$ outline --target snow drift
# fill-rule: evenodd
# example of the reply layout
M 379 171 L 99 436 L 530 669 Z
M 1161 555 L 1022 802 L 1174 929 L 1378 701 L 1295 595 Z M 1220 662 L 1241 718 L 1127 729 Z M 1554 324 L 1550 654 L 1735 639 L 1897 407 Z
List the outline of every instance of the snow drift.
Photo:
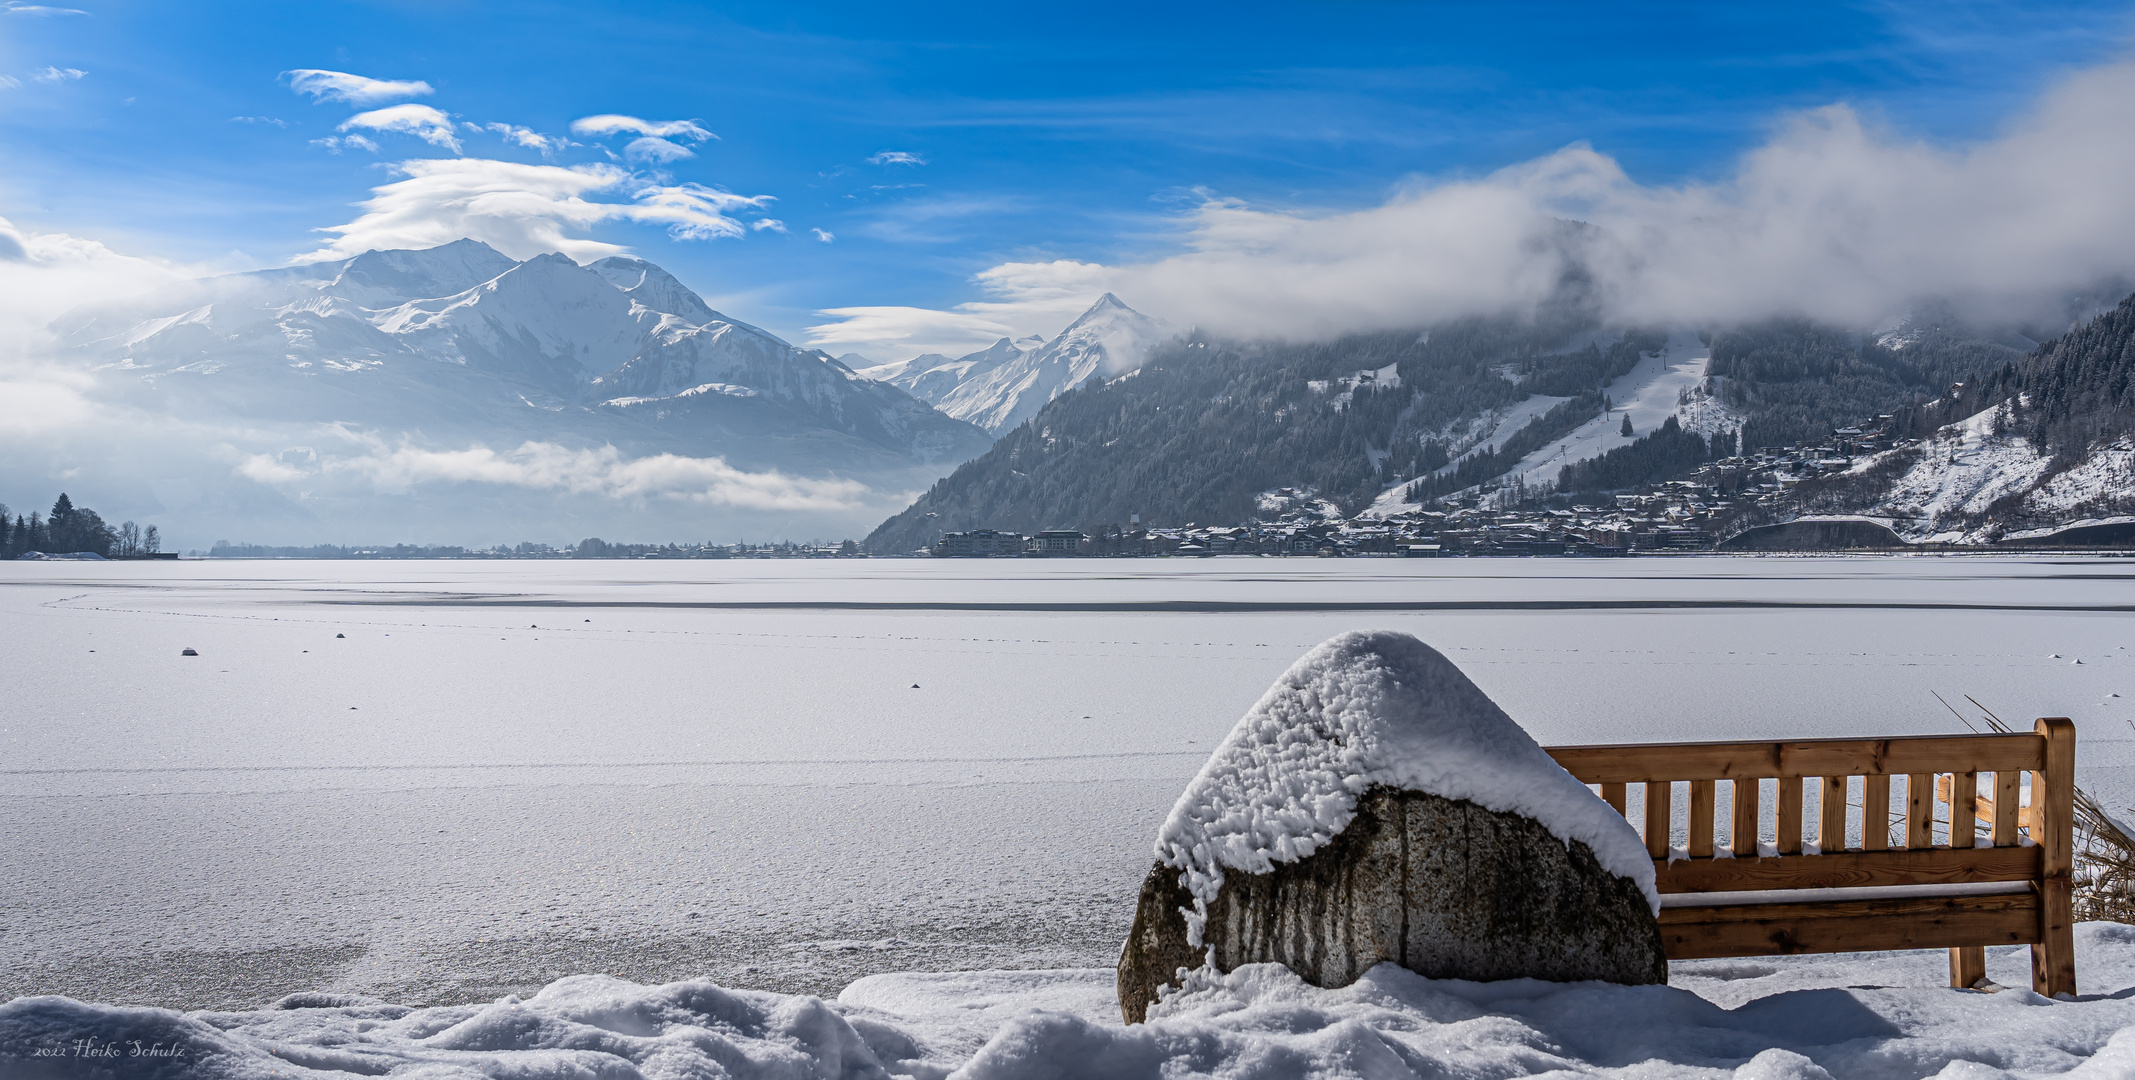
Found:
M 2093 922 L 2077 928 L 2079 967 L 2093 993 L 2076 1002 L 2054 1002 L 2018 988 L 1991 995 L 1939 987 L 1940 951 L 1682 963 L 1672 986 L 1434 981 L 1386 964 L 1342 990 L 1318 990 L 1276 965 L 1252 965 L 1164 1003 L 1149 1023 L 1124 1028 L 1113 1015 L 1110 970 L 1014 971 L 880 975 L 855 982 L 834 1000 L 722 988 L 700 979 L 649 987 L 593 974 L 561 979 L 528 998 L 420 1009 L 331 994 L 294 995 L 259 1011 L 181 1013 L 32 996 L 0 1006 L 0 1071 L 13 1080 L 115 1076 L 135 1080 L 322 1080 L 360 1075 L 538 1080 L 890 1078 L 983 1080 L 1203 1076 L 1222 1078 L 1588 1076 L 1646 1080 L 1893 1080 L 2037 1077 L 2110 1080 L 2135 1072 L 2135 927 Z M 2007 982 L 2023 978 L 2023 948 L 1990 949 L 1989 975 Z

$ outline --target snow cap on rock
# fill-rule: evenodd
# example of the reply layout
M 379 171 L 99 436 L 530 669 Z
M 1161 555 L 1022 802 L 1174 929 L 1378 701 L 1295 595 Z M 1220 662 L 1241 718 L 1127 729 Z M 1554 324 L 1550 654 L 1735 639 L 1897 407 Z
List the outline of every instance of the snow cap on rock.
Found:
M 1373 785 L 1424 792 L 1530 818 L 1565 842 L 1585 842 L 1605 870 L 1639 884 L 1657 914 L 1659 906 L 1651 857 L 1633 826 L 1564 769 L 1451 662 L 1409 633 L 1347 632 L 1314 647 L 1285 672 L 1232 730 L 1176 803 L 1156 842 L 1157 860 L 1184 871 L 1183 882 L 1204 910 L 1220 887 L 1226 870 L 1266 874 L 1275 863 L 1302 860 L 1344 830 L 1354 817 L 1358 798 Z

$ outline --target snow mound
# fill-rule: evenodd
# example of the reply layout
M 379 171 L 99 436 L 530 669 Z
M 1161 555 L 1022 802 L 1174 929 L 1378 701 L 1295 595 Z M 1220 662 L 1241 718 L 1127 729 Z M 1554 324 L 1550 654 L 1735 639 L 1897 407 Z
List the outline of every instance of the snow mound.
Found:
M 1562 841 L 1586 843 L 1605 870 L 1638 883 L 1658 913 L 1653 864 L 1638 833 L 1624 819 L 1558 764 L 1449 660 L 1413 636 L 1397 632 L 1349 632 L 1324 642 L 1301 657 L 1236 725 L 1176 803 L 1155 844 L 1158 861 L 1184 871 L 1183 882 L 1203 911 L 1215 897 L 1227 869 L 1256 874 L 1307 857 L 1350 825 L 1358 798 L 1373 784 L 1424 792 L 1534 819 Z M 1198 942 L 1199 919 L 1189 916 L 1189 934 Z
M 43 1062 L 28 1056 L 29 1076 L 111 1075 L 136 1080 L 242 1080 L 387 1074 L 450 1077 L 510 1076 L 519 1080 L 644 1077 L 880 1078 L 890 1075 L 866 1040 L 832 1007 L 815 997 L 726 989 L 701 979 L 649 987 L 597 974 L 559 979 L 526 1001 L 510 995 L 491 1004 L 418 1009 L 372 1002 L 316 1008 L 288 1004 L 254 1013 L 191 1013 L 86 1004 L 62 997 L 23 997 L 0 1007 L 0 1055 L 48 1049 Z M 0 1075 L 15 1077 L 23 1060 L 0 1056 Z
M 1109 969 L 878 975 L 856 982 L 835 1000 L 721 988 L 703 979 L 648 986 L 590 974 L 561 979 L 529 998 L 415 1009 L 342 994 L 300 995 L 256 1011 L 182 1013 L 31 996 L 0 1005 L 0 1075 L 12 1080 L 103 1076 L 139 1080 L 346 1080 L 353 1076 L 535 1080 L 873 1080 L 1062 1080 L 1201 1076 L 1223 1080 L 1563 1076 L 1633 1080 L 1902 1080 L 2006 1077 L 2123 1080 L 2135 1073 L 2135 926 L 2089 922 L 2075 929 L 2082 999 L 2056 1002 L 2024 990 L 2029 963 L 2023 946 L 1988 949 L 1989 976 L 2011 988 L 1995 994 L 1948 990 L 1942 950 L 1678 962 L 1670 986 L 1432 980 L 1384 963 L 1343 989 L 1317 989 L 1277 964 L 1247 965 L 1162 1002 L 1144 1025 L 1121 1025 Z

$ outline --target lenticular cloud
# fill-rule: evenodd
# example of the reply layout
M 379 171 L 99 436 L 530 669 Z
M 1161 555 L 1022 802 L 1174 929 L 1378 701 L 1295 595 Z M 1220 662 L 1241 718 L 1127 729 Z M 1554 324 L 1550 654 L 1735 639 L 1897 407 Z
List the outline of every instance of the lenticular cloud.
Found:
M 406 160 L 393 167 L 404 178 L 375 188 L 355 221 L 323 230 L 337 238 L 298 262 L 312 262 L 346 258 L 370 250 L 433 248 L 465 237 L 480 240 L 519 260 L 554 251 L 583 262 L 623 253 L 623 246 L 583 238 L 585 231 L 602 222 L 620 220 L 663 225 L 675 239 L 702 240 L 743 236 L 747 230 L 730 214 L 767 205 L 771 197 L 736 195 L 699 184 L 652 184 L 619 167 L 602 164 L 571 166 L 529 164 L 478 158 Z M 624 196 L 632 201 L 605 201 L 596 196 Z

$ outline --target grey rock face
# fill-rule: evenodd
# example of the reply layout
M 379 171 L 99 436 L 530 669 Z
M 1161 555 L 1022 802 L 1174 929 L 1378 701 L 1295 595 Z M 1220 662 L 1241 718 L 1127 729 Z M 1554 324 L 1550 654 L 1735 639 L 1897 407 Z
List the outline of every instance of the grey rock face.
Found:
M 1262 874 L 1229 873 L 1209 912 L 1204 938 L 1220 971 L 1258 962 L 1280 962 L 1314 985 L 1331 988 L 1349 985 L 1380 961 L 1392 961 L 1427 977 L 1484 981 L 1527 977 L 1555 981 L 1601 980 L 1632 985 L 1665 982 L 1667 967 L 1658 925 L 1638 884 L 1605 871 L 1585 843 L 1566 844 L 1528 818 L 1491 811 L 1471 802 L 1377 786 L 1363 794 L 1351 825 L 1312 855 Z M 1142 1022 L 1161 985 L 1179 985 L 1178 969 L 1200 967 L 1206 953 L 1188 944 L 1184 911 L 1194 907 L 1177 869 L 1158 863 L 1147 877 L 1119 967 L 1118 992 L 1126 1022 Z

